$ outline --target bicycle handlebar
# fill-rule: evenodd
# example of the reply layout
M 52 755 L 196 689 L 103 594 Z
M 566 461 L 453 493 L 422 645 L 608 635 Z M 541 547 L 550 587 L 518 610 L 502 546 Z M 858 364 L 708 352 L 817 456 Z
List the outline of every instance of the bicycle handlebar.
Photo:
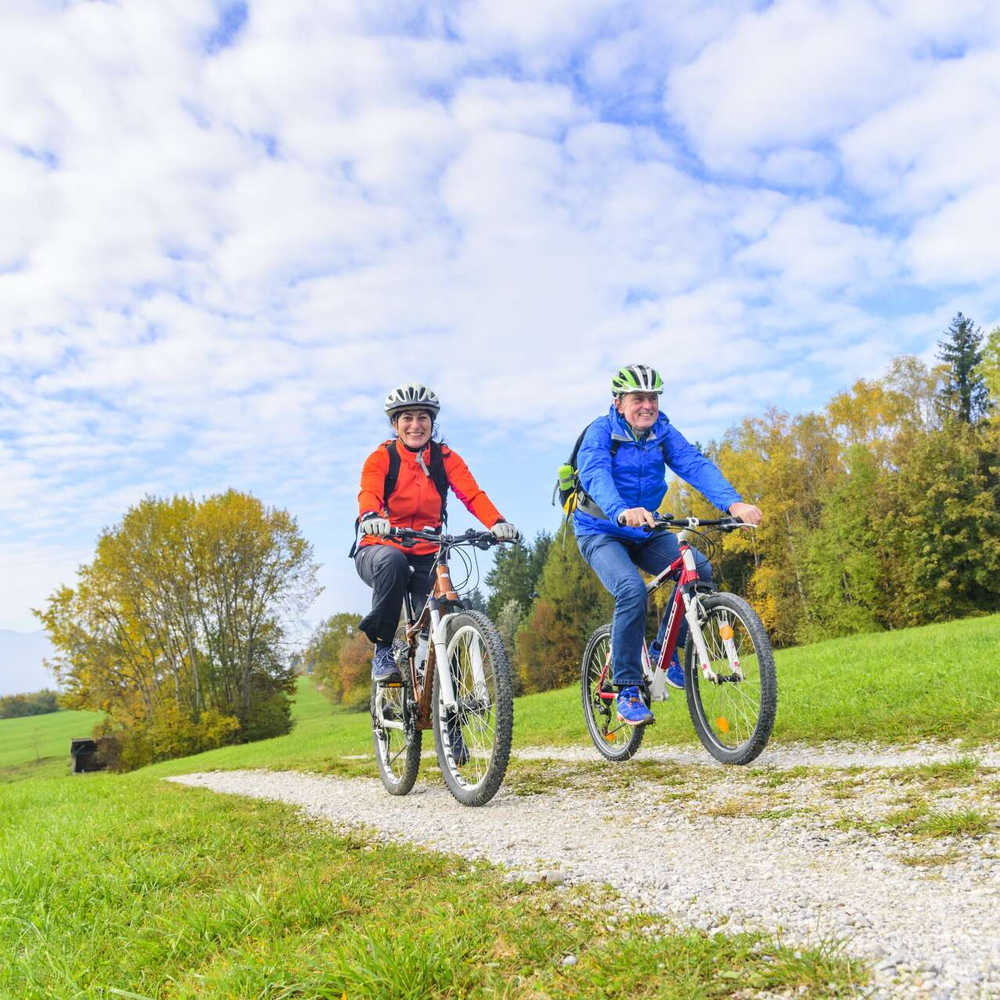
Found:
M 752 528 L 756 526 L 743 521 L 740 517 L 729 516 L 718 519 L 702 519 L 695 517 L 681 518 L 677 519 L 671 514 L 664 515 L 654 514 L 654 518 L 657 523 L 655 527 L 641 526 L 646 532 L 661 531 L 671 528 L 682 528 L 716 527 L 723 531 L 732 531 L 741 528 Z M 623 515 L 619 515 L 617 522 L 620 526 L 624 526 Z
M 490 531 L 479 531 L 471 528 L 461 535 L 448 535 L 427 529 L 422 530 L 392 527 L 388 532 L 388 536 L 412 541 L 421 540 L 432 542 L 445 547 L 453 547 L 459 545 L 471 545 L 485 550 L 492 545 L 500 544 L 505 541 L 515 541 L 511 539 L 501 539 L 497 537 Z

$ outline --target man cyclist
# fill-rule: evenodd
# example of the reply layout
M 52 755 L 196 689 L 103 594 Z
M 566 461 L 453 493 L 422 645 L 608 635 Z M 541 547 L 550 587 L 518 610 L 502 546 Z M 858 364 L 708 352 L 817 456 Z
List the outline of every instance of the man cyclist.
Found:
M 757 507 L 744 501 L 715 465 L 686 439 L 658 409 L 664 384 L 658 372 L 648 365 L 638 364 L 621 367 L 612 380 L 613 402 L 607 415 L 596 418 L 584 434 L 576 460 L 582 494 L 574 515 L 574 527 L 580 552 L 615 599 L 612 633 L 612 672 L 617 691 L 618 720 L 630 725 L 644 725 L 655 719 L 638 692 L 643 680 L 641 657 L 647 610 L 647 592 L 639 569 L 655 576 L 679 557 L 679 544 L 673 532 L 648 532 L 655 524 L 653 513 L 659 508 L 667 491 L 665 476 L 668 467 L 722 510 L 758 526 L 764 517 Z M 667 670 L 667 682 L 676 688 L 684 688 L 684 675 L 676 650 Z M 700 580 L 712 582 L 712 566 L 702 553 L 694 550 Z M 678 649 L 684 645 L 689 627 L 683 618 L 677 640 Z

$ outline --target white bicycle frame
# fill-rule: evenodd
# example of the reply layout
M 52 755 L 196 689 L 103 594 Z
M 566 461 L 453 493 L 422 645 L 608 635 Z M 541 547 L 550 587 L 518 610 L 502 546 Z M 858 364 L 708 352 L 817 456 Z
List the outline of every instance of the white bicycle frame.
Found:
M 697 593 L 681 592 L 685 616 L 689 629 L 689 641 L 693 642 L 701 671 L 706 680 L 714 684 L 718 677 L 711 667 L 711 661 L 700 624 L 701 601 Z M 644 676 L 650 692 L 650 701 L 666 701 L 669 695 L 666 685 L 666 670 L 656 668 L 650 661 L 645 643 L 642 650 L 642 664 Z M 723 640 L 733 670 L 742 676 L 734 643 L 731 638 Z M 693 551 L 690 547 L 681 552 L 685 570 L 697 574 L 697 567 Z M 660 586 L 669 571 L 669 567 L 647 584 L 647 594 Z M 665 635 L 670 634 L 678 605 L 672 600 Z

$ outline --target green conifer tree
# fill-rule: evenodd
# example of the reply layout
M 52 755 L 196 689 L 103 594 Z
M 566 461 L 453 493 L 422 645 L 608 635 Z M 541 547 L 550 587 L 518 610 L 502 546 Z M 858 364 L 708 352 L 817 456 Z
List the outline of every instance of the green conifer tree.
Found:
M 939 398 L 943 413 L 969 425 L 976 425 L 984 419 L 990 407 L 989 393 L 980 366 L 983 359 L 981 329 L 975 328 L 972 321 L 959 312 L 952 321 L 947 338 L 939 342 L 938 357 L 947 367 Z

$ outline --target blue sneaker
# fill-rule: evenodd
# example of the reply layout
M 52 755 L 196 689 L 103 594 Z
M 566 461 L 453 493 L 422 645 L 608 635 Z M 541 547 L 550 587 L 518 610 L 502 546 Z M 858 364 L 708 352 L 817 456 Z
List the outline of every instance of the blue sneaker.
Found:
M 619 721 L 634 726 L 645 725 L 655 721 L 655 717 L 642 700 L 637 686 L 632 686 L 621 689 L 617 696 L 617 717 Z
M 672 687 L 683 690 L 685 685 L 683 668 L 681 665 L 677 651 L 675 650 L 671 658 L 666 674 L 666 682 Z
M 372 678 L 378 685 L 397 685 L 402 683 L 402 678 L 391 646 L 381 646 L 376 648 L 372 663 Z

